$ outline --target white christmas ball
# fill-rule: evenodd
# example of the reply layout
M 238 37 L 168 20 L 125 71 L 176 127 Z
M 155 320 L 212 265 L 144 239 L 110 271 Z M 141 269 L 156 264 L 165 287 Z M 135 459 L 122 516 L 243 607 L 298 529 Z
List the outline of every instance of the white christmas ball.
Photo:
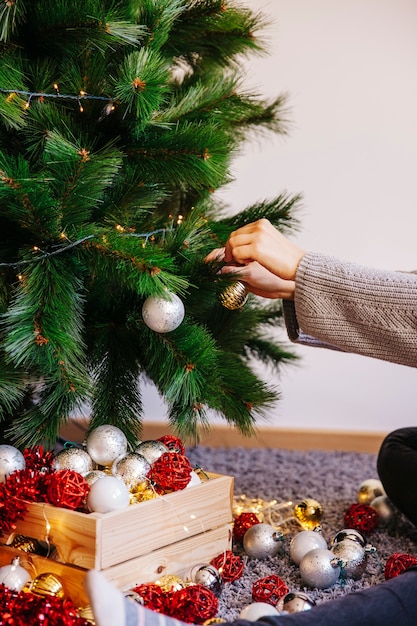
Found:
M 395 506 L 386 495 L 380 495 L 375 498 L 371 501 L 370 506 L 377 511 L 379 522 L 382 524 L 387 524 L 393 521 L 398 513 L 398 512 Z
M 197 473 L 193 469 L 190 474 L 190 480 L 186 487 L 187 488 L 201 484 L 201 479 Z
M 370 504 L 373 499 L 381 495 L 385 495 L 385 490 L 383 486 L 381 480 L 372 478 L 364 481 L 360 484 L 359 489 L 357 495 L 357 502 L 363 504 Z
M 239 619 L 242 619 L 250 621 L 256 621 L 266 616 L 275 616 L 280 615 L 278 611 L 275 607 L 270 604 L 262 602 L 256 602 L 246 606 L 242 609 L 239 615 Z
M 167 447 L 163 442 L 156 440 L 146 440 L 141 442 L 137 445 L 135 449 L 135 453 L 142 455 L 151 465 L 163 454 L 170 451 Z
M 93 470 L 94 464 L 92 459 L 88 452 L 80 448 L 73 447 L 62 450 L 56 454 L 52 464 L 52 467 L 54 471 L 69 469 L 74 471 L 84 476 Z
M 28 571 L 20 565 L 20 557 L 15 557 L 10 564 L 0 567 L 0 583 L 4 584 L 8 589 L 16 591 L 21 591 L 24 587 L 31 579 L 31 577 Z
M 327 543 L 319 531 L 306 530 L 300 532 L 291 539 L 289 550 L 290 557 L 297 566 L 305 554 L 306 554 L 311 550 L 315 548 L 327 548 Z
M 110 466 L 120 456 L 126 454 L 127 450 L 127 438 L 121 429 L 113 425 L 101 425 L 92 430 L 87 437 L 86 442 L 86 447 L 88 453 L 95 463 L 102 466 Z
M 340 563 L 339 559 L 329 550 L 321 548 L 316 548 L 307 553 L 302 559 L 299 565 L 301 578 L 306 585 L 313 588 L 324 589 L 328 588 L 335 584 L 339 577 L 341 572 Z
M 128 489 L 122 481 L 115 477 L 107 475 L 93 482 L 87 497 L 87 506 L 90 511 L 95 512 L 104 513 L 124 509 L 128 507 L 130 503 L 130 494 Z
M 26 465 L 25 459 L 22 453 L 15 447 L 11 445 L 6 444 L 2 444 L 0 447 L 0 483 L 4 483 L 7 477 L 15 471 L 25 469 Z
M 181 299 L 175 294 L 171 292 L 167 292 L 166 296 L 149 296 L 145 301 L 142 308 L 142 316 L 144 321 L 147 326 L 156 332 L 165 333 L 175 330 L 183 321 L 185 313 L 184 305 Z
M 276 556 L 283 546 L 282 539 L 282 534 L 276 531 L 273 526 L 265 523 L 261 523 L 259 524 L 255 524 L 246 531 L 243 538 L 243 545 L 245 553 L 250 557 L 261 559 Z

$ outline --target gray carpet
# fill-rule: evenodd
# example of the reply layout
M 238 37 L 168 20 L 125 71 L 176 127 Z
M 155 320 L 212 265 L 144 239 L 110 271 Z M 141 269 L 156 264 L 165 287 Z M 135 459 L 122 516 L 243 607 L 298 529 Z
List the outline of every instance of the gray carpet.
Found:
M 321 503 L 324 512 L 321 524 L 324 536 L 329 545 L 334 536 L 345 527 L 343 515 L 348 506 L 356 501 L 359 485 L 365 480 L 377 477 L 375 455 L 362 453 L 315 451 L 293 451 L 278 449 L 213 448 L 201 446 L 186 450 L 191 463 L 209 471 L 234 476 L 235 482 L 235 496 L 245 494 L 249 498 L 260 498 L 266 501 L 276 500 L 283 502 L 290 500 L 296 503 L 306 498 L 313 498 Z M 284 538 L 284 553 L 265 559 L 247 558 L 243 577 L 236 581 L 225 585 L 220 599 L 219 616 L 229 620 L 235 619 L 243 607 L 253 602 L 251 592 L 253 582 L 271 574 L 277 574 L 291 590 L 302 590 L 319 603 L 364 587 L 376 584 L 384 580 L 383 568 L 389 556 L 395 552 L 409 553 L 417 556 L 417 529 L 401 515 L 397 513 L 389 524 L 383 524 L 365 538 L 376 550 L 376 555 L 369 554 L 366 570 L 359 580 L 340 580 L 329 589 L 319 590 L 305 587 L 301 579 L 298 566 L 291 561 L 288 548 L 291 538 L 302 529 L 292 524 L 288 527 L 290 531 Z M 234 546 L 234 553 L 245 556 L 241 547 Z

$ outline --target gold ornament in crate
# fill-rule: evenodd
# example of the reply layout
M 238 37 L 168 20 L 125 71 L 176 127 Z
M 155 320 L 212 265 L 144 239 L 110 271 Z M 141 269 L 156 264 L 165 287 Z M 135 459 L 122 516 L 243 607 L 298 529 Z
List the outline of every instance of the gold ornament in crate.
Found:
M 227 286 L 219 295 L 219 300 L 222 305 L 226 308 L 230 310 L 235 310 L 243 307 L 246 302 L 248 298 L 248 291 L 244 285 L 241 281 L 237 281 Z
M 165 592 L 170 593 L 183 589 L 186 585 L 185 581 L 177 575 L 168 574 L 161 577 L 155 581 L 155 584 L 161 587 Z
M 63 585 L 61 580 L 58 576 L 53 573 L 49 573 L 45 572 L 35 577 L 32 581 L 28 586 L 29 590 L 36 595 L 41 596 L 51 596 L 59 598 L 64 598 L 64 592 Z
M 323 515 L 323 509 L 321 504 L 316 500 L 310 498 L 306 498 L 294 506 L 294 515 L 304 529 L 311 530 L 319 526 Z

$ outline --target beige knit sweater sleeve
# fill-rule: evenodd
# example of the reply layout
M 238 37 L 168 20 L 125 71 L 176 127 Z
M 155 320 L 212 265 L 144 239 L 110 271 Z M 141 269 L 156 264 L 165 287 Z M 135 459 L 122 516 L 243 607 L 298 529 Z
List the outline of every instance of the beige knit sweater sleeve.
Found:
M 417 274 L 377 270 L 315 253 L 307 253 L 301 261 L 296 276 L 294 302 L 284 301 L 284 316 L 289 337 L 291 341 L 355 353 L 417 368 Z

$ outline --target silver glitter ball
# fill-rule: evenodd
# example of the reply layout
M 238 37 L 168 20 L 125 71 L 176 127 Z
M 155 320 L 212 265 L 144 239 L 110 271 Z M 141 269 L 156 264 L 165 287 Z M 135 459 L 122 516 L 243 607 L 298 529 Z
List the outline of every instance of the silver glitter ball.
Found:
M 309 596 L 305 593 L 300 591 L 293 591 L 287 593 L 284 597 L 279 600 L 277 607 L 280 613 L 284 611 L 288 613 L 294 613 L 306 611 L 310 609 L 317 604 L 314 599 Z
M 193 566 L 186 576 L 186 581 L 201 585 L 209 589 L 218 597 L 220 596 L 223 588 L 223 579 L 217 568 L 210 564 L 204 563 Z
M 290 557 L 294 563 L 298 565 L 305 554 L 306 554 L 311 550 L 315 548 L 327 548 L 327 544 L 321 533 L 319 531 L 305 530 L 300 532 L 291 539 L 289 550 Z
M 123 481 L 126 486 L 129 490 L 133 489 L 146 480 L 146 477 L 151 467 L 150 463 L 146 459 L 145 457 L 140 454 L 133 452 L 125 455 L 115 460 L 112 466 L 112 474 L 116 477 Z
M 161 441 L 155 440 L 146 440 L 138 444 L 135 449 L 135 453 L 142 455 L 151 465 L 163 454 L 170 451 Z
M 335 544 L 331 549 L 331 551 L 335 556 L 343 561 L 342 568 L 342 575 L 347 578 L 358 580 L 365 573 L 367 562 L 367 554 L 364 547 L 353 541 L 349 540 L 345 540 Z
M 302 559 L 299 566 L 301 578 L 306 585 L 312 588 L 325 589 L 330 587 L 335 584 L 341 574 L 340 561 L 332 551 L 321 548 L 316 548 L 307 553 Z
M 7 477 L 14 472 L 18 470 L 22 470 L 26 468 L 26 463 L 25 459 L 23 455 L 16 447 L 6 444 L 2 444 L 0 447 L 0 482 L 4 483 Z
M 72 470 L 78 473 L 84 477 L 87 474 L 93 470 L 94 464 L 92 459 L 88 453 L 82 448 L 70 447 L 72 448 L 67 448 L 57 453 L 52 463 L 52 467 L 54 471 L 65 470 Z
M 283 538 L 282 534 L 274 529 L 271 525 L 264 523 L 259 523 L 249 528 L 245 533 L 243 539 L 243 545 L 245 553 L 249 556 L 254 558 L 263 559 L 275 556 L 282 550 L 283 544 Z
M 175 293 L 167 292 L 166 297 L 156 296 L 149 296 L 145 301 L 142 308 L 142 314 L 143 320 L 147 326 L 156 332 L 165 333 L 175 330 L 183 321 L 185 313 L 184 305 L 181 299 Z
M 87 451 L 95 463 L 102 466 L 111 466 L 114 461 L 120 456 L 126 454 L 127 450 L 127 439 L 122 430 L 113 425 L 102 425 L 93 429 L 88 435 L 86 441 L 86 445 Z

